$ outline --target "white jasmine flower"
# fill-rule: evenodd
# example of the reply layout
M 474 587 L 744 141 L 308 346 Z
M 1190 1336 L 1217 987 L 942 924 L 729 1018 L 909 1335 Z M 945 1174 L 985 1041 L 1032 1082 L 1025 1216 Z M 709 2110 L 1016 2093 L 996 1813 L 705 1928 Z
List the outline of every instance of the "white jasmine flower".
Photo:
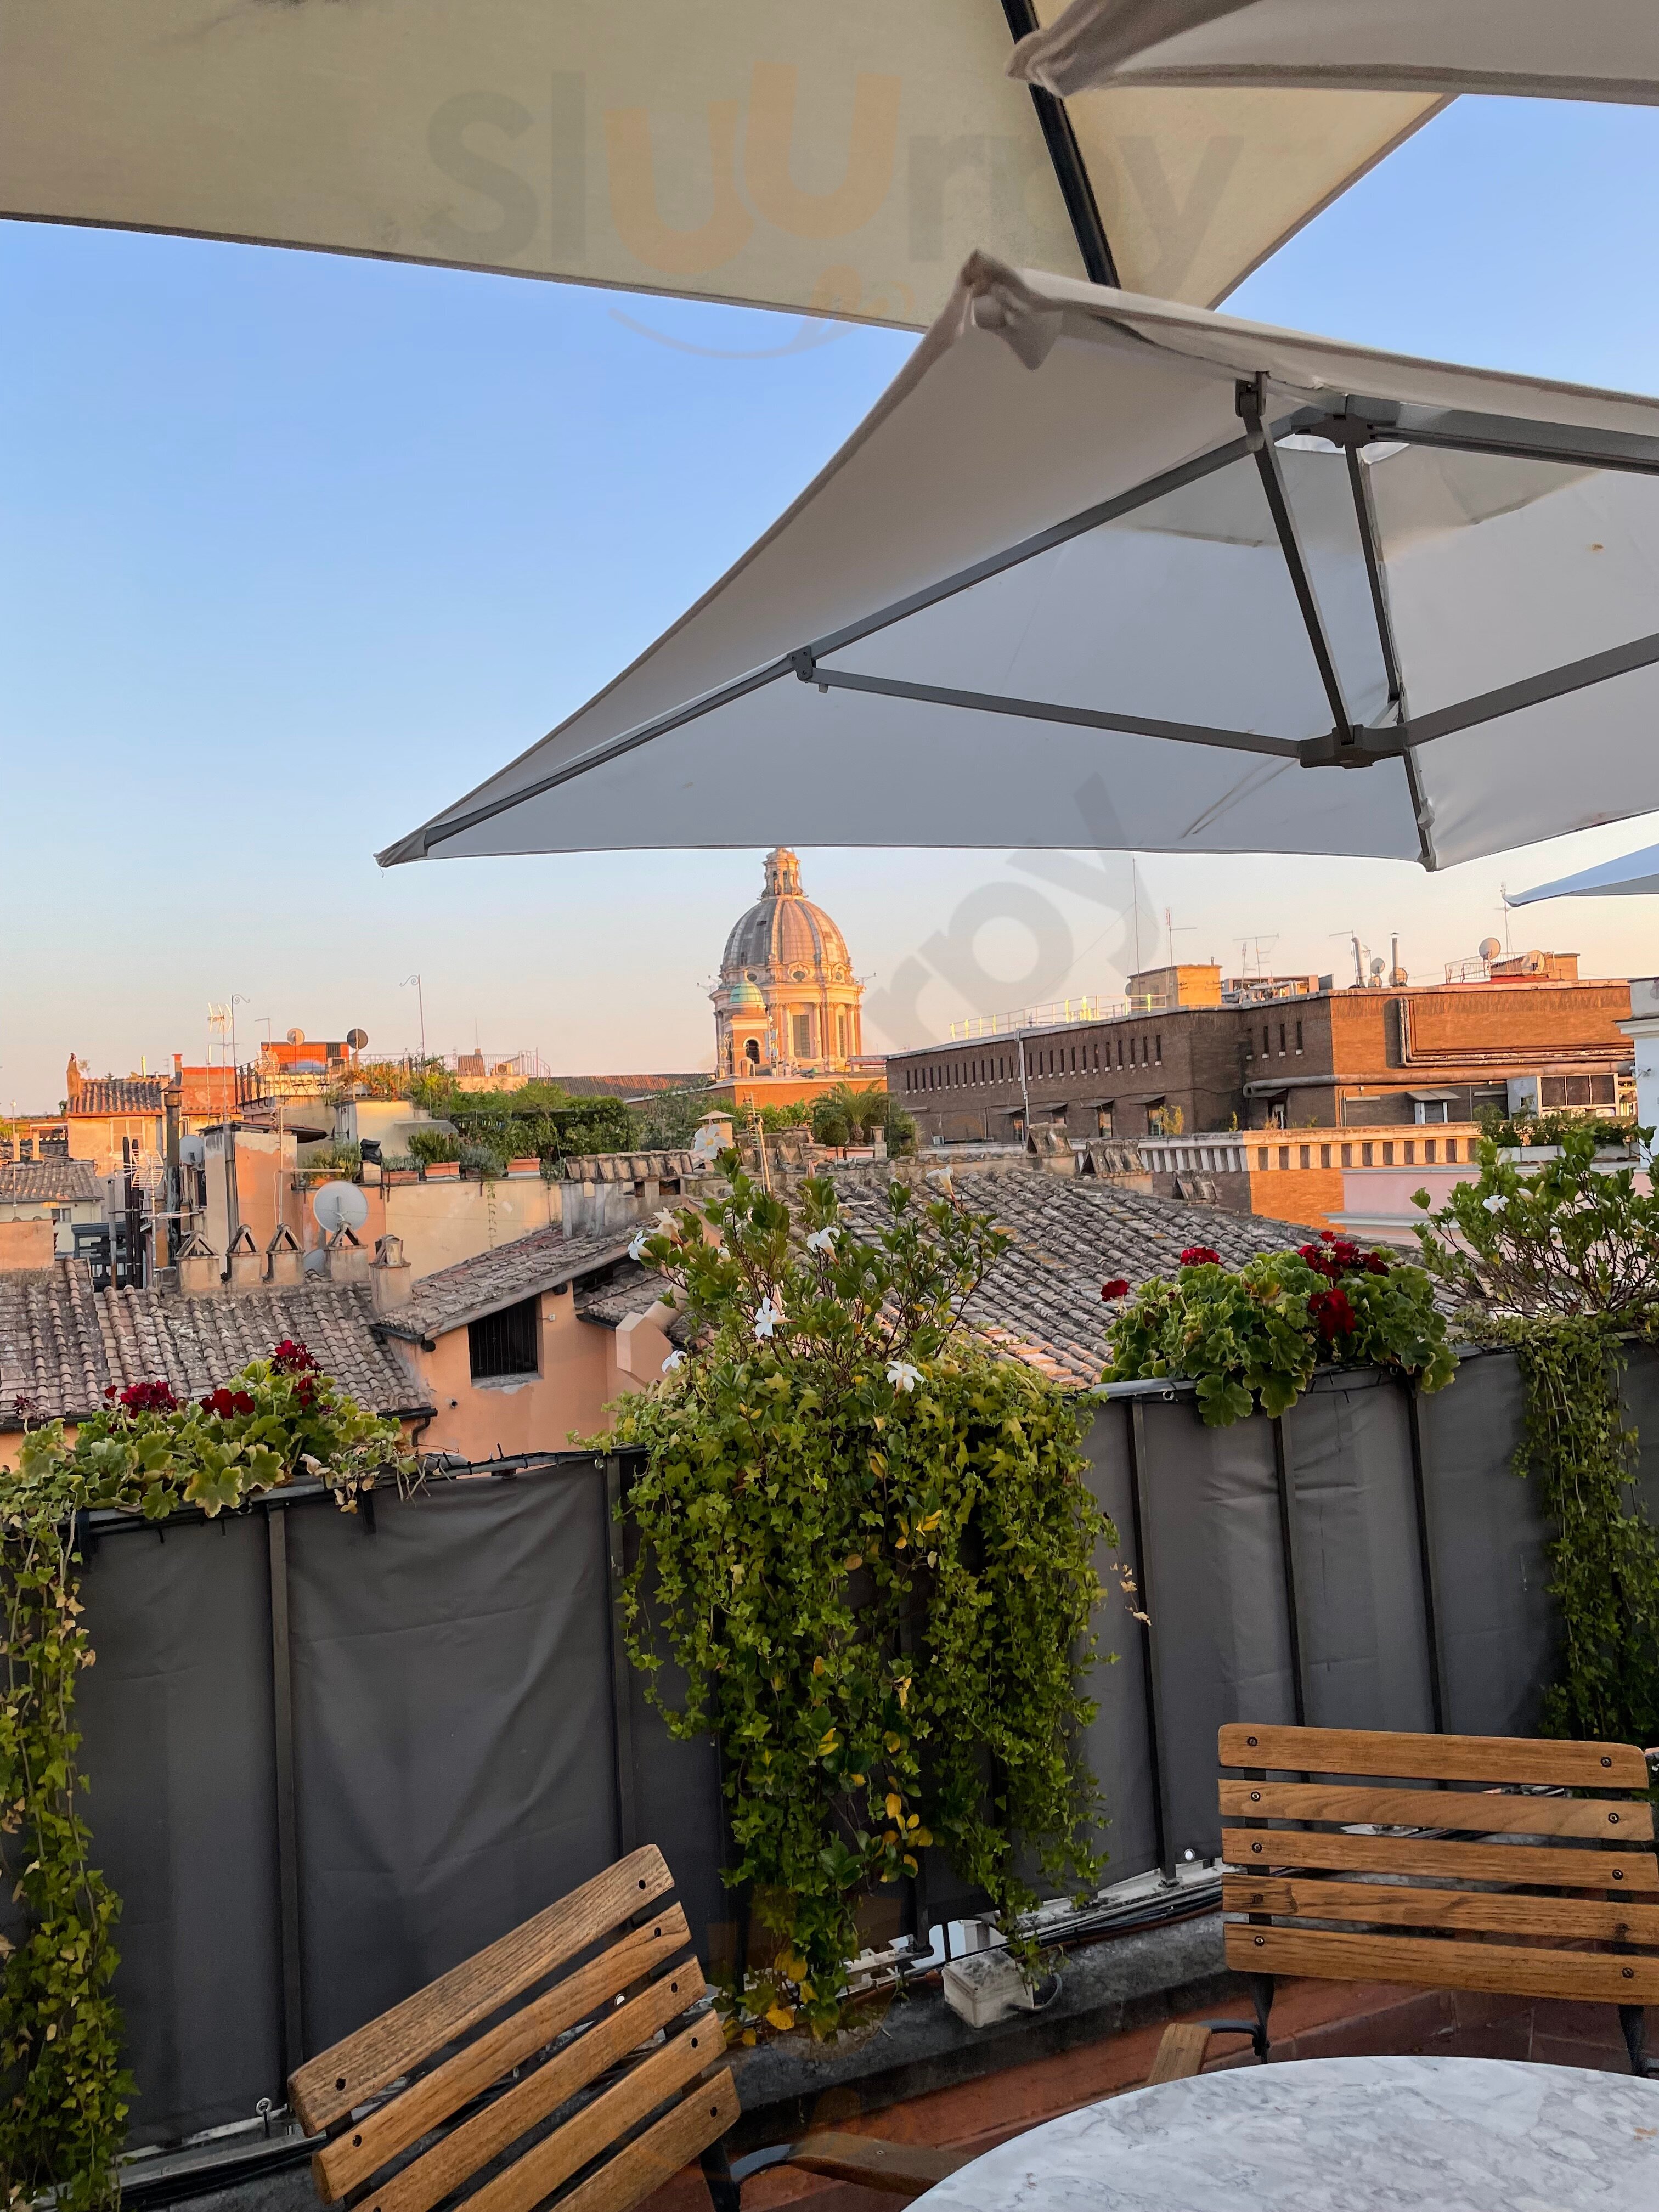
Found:
M 653 1226 L 659 1232 L 667 1233 L 677 1226 L 676 1217 L 671 1209 L 663 1206 L 655 1218 Z
M 773 1336 L 776 1322 L 783 1317 L 781 1308 L 775 1304 L 769 1293 L 763 1297 L 754 1321 L 754 1334 L 757 1341 L 769 1339 Z
M 1504 1210 L 1507 1203 L 1507 1199 L 1503 1194 L 1491 1195 L 1482 1202 L 1485 1209 L 1490 1213 L 1495 1214 Z
M 916 1384 L 921 1378 L 921 1370 L 910 1364 L 901 1360 L 894 1360 L 886 1369 L 886 1379 L 895 1389 L 906 1393 L 913 1392 Z
M 678 1348 L 672 1351 L 661 1364 L 661 1371 L 665 1374 L 678 1371 L 684 1364 L 684 1352 Z
M 643 1229 L 635 1233 L 628 1248 L 628 1254 L 630 1259 L 637 1262 L 642 1261 L 647 1234 Z
M 838 1227 L 831 1224 L 810 1233 L 805 1239 L 805 1248 L 810 1253 L 833 1252 L 836 1240 L 840 1232 Z
M 948 1169 L 936 1169 L 926 1172 L 925 1181 L 950 1194 L 953 1189 L 953 1181 L 952 1171 Z

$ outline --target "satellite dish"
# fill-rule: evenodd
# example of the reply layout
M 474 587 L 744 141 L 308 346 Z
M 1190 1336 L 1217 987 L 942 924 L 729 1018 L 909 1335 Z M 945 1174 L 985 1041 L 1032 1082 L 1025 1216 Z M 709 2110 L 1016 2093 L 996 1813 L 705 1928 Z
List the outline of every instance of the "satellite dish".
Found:
M 348 1031 L 345 1042 L 353 1051 L 362 1051 L 369 1042 L 367 1031 L 360 1027 L 355 1027 Z
M 336 1180 L 321 1185 L 313 1195 L 312 1205 L 314 1218 L 325 1235 L 331 1235 L 343 1227 L 359 1229 L 368 1219 L 368 1202 L 362 1190 L 352 1183 Z
M 1379 977 L 1383 974 L 1386 963 L 1381 957 L 1373 957 L 1370 963 L 1370 972 L 1375 977 Z
M 1500 957 L 1503 949 L 1500 941 L 1494 937 L 1488 937 L 1481 941 L 1478 948 L 1479 957 L 1490 963 Z
M 304 1031 L 298 1028 L 291 1028 L 286 1034 L 286 1042 L 296 1045 L 304 1042 Z

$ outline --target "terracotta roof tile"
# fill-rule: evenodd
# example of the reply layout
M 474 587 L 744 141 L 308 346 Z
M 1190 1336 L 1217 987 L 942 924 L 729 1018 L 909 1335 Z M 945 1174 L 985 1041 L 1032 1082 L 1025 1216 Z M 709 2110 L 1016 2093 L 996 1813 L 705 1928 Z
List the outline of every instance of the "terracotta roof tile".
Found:
M 96 1201 L 104 1194 L 94 1164 L 84 1159 L 50 1158 L 0 1165 L 0 1204 Z
M 1059 1381 L 1083 1387 L 1098 1381 L 1105 1363 L 1110 1310 L 1100 1298 L 1103 1283 L 1119 1275 L 1133 1285 L 1176 1270 L 1180 1251 L 1194 1243 L 1207 1244 L 1234 1267 L 1258 1255 L 1295 1248 L 1309 1240 L 1307 1227 L 1119 1188 L 1091 1179 L 1057 1176 L 1012 1163 L 953 1169 L 955 1194 L 968 1210 L 991 1214 L 1013 1240 L 967 1308 L 967 1318 L 989 1342 Z M 886 1217 L 881 1189 L 870 1180 L 838 1177 L 843 1211 L 867 1235 Z
M 94 1291 L 85 1263 L 60 1262 L 49 1268 L 0 1274 L 0 1428 L 19 1426 L 15 1400 L 27 1398 L 33 1412 L 51 1418 L 77 1419 L 102 1407 L 105 1387 L 165 1378 L 179 1395 L 198 1396 L 223 1383 L 286 1338 L 304 1342 L 328 1373 L 362 1406 L 380 1413 L 427 1412 L 430 1404 L 394 1350 L 375 1333 L 372 1291 L 368 1286 L 315 1283 L 197 1298 L 155 1290 Z
M 107 1078 L 83 1081 L 77 1094 L 67 1102 L 68 1117 L 130 1115 L 161 1115 L 165 1109 L 166 1081 L 159 1077 L 119 1079 Z
M 626 1231 L 567 1238 L 557 1225 L 537 1231 L 416 1280 L 408 1303 L 376 1322 L 380 1333 L 415 1340 L 439 1336 L 483 1315 L 572 1282 L 580 1276 L 621 1261 L 637 1230 L 632 1225 Z

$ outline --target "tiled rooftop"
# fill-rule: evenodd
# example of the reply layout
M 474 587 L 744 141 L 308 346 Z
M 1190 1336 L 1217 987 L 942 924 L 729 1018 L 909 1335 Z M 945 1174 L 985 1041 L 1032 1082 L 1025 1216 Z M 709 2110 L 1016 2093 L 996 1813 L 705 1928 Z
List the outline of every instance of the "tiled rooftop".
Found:
M 591 1289 L 577 1291 L 576 1304 L 580 1317 L 594 1324 L 614 1328 L 630 1317 L 643 1313 L 666 1294 L 671 1286 L 664 1276 L 632 1261 L 625 1261 L 605 1282 Z M 676 1344 L 689 1341 L 690 1331 L 685 1316 L 677 1313 L 665 1332 Z
M 0 1165 L 0 1204 L 96 1201 L 103 1195 L 94 1164 L 86 1160 L 49 1158 Z
M 110 1078 L 83 1080 L 77 1094 L 67 1102 L 68 1116 L 97 1116 L 130 1115 L 161 1115 L 165 1110 L 165 1080 L 160 1077 L 120 1079 Z
M 1106 1328 L 1112 1313 L 1100 1296 L 1104 1281 L 1121 1276 L 1133 1285 L 1176 1271 L 1180 1251 L 1192 1244 L 1207 1244 L 1234 1267 L 1261 1254 L 1300 1246 L 1310 1235 L 1307 1227 L 1118 1188 L 1091 1179 L 1059 1177 L 1013 1164 L 953 1170 L 955 1195 L 967 1210 L 992 1215 L 1013 1240 L 967 1308 L 967 1318 L 988 1341 L 1061 1382 L 1084 1386 L 1098 1381 L 1107 1357 Z M 844 1212 L 863 1235 L 872 1233 L 887 1218 L 880 1188 L 869 1180 L 838 1179 Z
M 478 1317 L 546 1291 L 561 1288 L 581 1276 L 623 1259 L 636 1231 L 631 1224 L 626 1231 L 567 1238 L 558 1226 L 539 1231 L 416 1280 L 408 1303 L 379 1321 L 383 1333 L 415 1340 L 434 1338 Z
M 22 1396 L 40 1416 L 75 1419 L 102 1407 L 105 1387 L 165 1378 L 180 1397 L 203 1395 L 288 1338 L 304 1342 L 323 1367 L 360 1404 L 379 1413 L 429 1412 L 423 1393 L 392 1349 L 374 1334 L 372 1291 L 367 1286 L 319 1284 L 196 1298 L 156 1290 L 94 1291 L 85 1263 L 60 1262 L 49 1268 L 0 1273 L 0 1429 L 20 1426 L 15 1401 Z

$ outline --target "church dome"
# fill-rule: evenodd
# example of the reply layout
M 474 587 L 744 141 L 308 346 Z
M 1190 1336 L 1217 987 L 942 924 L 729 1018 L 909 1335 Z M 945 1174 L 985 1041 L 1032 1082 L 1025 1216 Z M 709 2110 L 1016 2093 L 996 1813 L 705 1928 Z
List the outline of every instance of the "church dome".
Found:
M 764 1012 L 765 1005 L 763 995 L 757 985 L 746 980 L 741 980 L 731 988 L 727 1001 L 729 1010 L 733 1012 L 756 1013 Z
M 800 895 L 799 858 L 793 851 L 781 846 L 767 855 L 765 894 L 736 922 L 727 939 L 721 965 L 723 977 L 746 976 L 752 985 L 755 977 L 750 974 L 802 971 L 797 981 L 851 981 L 850 956 L 840 929 L 823 909 Z

